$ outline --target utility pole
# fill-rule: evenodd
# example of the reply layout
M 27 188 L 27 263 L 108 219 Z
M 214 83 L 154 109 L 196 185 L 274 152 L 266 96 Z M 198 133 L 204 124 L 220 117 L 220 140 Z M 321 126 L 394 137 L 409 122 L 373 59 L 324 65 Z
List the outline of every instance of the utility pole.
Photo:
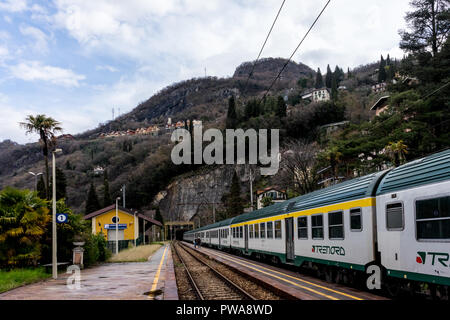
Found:
M 114 108 L 112 108 L 112 120 L 114 120 L 115 119 L 114 114 Z
M 115 243 L 116 241 L 115 251 L 116 255 L 117 255 L 119 251 L 118 244 L 118 227 L 119 223 L 118 218 L 118 202 L 120 199 L 120 197 L 117 197 L 116 200 L 116 211 L 115 218 L 116 230 Z
M 253 173 L 251 167 L 249 167 L 249 175 L 250 191 L 251 208 L 251 211 L 254 211 L 253 200 L 253 179 L 254 181 Z
M 125 196 L 126 194 L 126 187 L 124 184 L 120 190 L 121 192 L 122 190 L 123 196 L 123 208 L 126 208 Z

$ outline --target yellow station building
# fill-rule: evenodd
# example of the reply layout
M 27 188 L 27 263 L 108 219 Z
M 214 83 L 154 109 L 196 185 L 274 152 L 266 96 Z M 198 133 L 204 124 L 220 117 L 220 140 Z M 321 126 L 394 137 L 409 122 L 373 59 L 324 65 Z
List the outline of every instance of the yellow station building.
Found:
M 112 205 L 107 207 L 86 215 L 83 219 L 92 221 L 92 233 L 97 234 L 101 233 L 105 236 L 107 241 L 116 241 L 116 228 L 118 228 L 117 234 L 118 236 L 118 240 L 133 240 L 137 239 L 144 234 L 144 230 L 148 229 L 153 225 L 162 227 L 161 223 L 145 215 L 139 213 L 119 206 L 117 212 L 118 222 L 118 226 L 116 226 L 116 205 Z

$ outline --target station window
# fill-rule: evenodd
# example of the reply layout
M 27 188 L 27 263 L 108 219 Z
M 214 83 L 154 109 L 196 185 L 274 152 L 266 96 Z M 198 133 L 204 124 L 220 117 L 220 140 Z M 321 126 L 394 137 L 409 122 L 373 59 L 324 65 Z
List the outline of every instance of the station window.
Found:
M 300 217 L 297 219 L 298 233 L 298 239 L 308 239 L 308 232 L 307 217 Z
M 313 239 L 324 239 L 323 220 L 323 215 L 321 214 L 319 215 L 311 216 L 312 236 Z
M 386 222 L 387 230 L 392 231 L 400 231 L 404 229 L 403 207 L 403 203 L 399 202 L 399 203 L 388 204 L 386 208 Z
M 362 213 L 361 208 L 350 209 L 350 219 L 351 231 L 362 231 L 363 227 L 362 226 Z
M 450 240 L 450 196 L 443 197 L 423 200 L 416 201 L 416 220 L 417 240 Z
M 253 238 L 254 233 L 253 232 L 253 225 L 249 225 L 249 238 Z
M 264 239 L 266 236 L 266 231 L 265 233 L 266 225 L 265 223 L 261 223 L 260 226 L 260 235 L 261 239 Z
M 275 237 L 276 239 L 280 239 L 282 238 L 281 221 L 279 220 L 277 221 L 275 221 Z
M 255 224 L 254 227 L 255 234 L 255 238 L 259 238 L 259 224 Z
M 269 239 L 273 239 L 273 222 L 267 222 L 267 238 Z
M 343 212 L 341 211 L 339 212 L 334 212 L 328 213 L 329 235 L 329 239 L 336 240 L 344 239 L 344 229 Z

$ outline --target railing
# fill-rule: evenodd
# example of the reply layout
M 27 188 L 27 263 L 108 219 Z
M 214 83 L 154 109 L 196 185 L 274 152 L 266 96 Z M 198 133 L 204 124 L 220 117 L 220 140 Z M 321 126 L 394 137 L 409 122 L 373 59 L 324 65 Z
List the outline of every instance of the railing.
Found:
M 134 247 L 134 240 L 119 240 L 118 242 L 118 246 L 119 252 L 126 249 Z M 114 241 L 107 241 L 107 247 L 114 255 L 115 253 L 116 245 L 116 241 L 112 240 Z M 142 236 L 136 239 L 136 246 L 139 246 L 143 244 L 143 238 Z

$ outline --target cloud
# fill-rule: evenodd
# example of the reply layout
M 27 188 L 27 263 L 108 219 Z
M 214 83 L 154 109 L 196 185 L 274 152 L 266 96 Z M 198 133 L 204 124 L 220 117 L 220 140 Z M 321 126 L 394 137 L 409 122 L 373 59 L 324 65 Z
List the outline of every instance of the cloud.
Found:
M 39 29 L 31 26 L 27 26 L 23 25 L 19 27 L 20 31 L 23 35 L 32 37 L 35 41 L 32 47 L 37 52 L 43 53 L 47 53 L 48 51 L 48 47 L 47 42 L 49 37 L 42 31 Z
M 54 84 L 63 86 L 68 87 L 78 87 L 81 81 L 85 79 L 85 75 L 79 75 L 75 73 L 71 70 L 57 67 L 49 66 L 42 65 L 42 63 L 37 61 L 27 61 L 14 66 L 10 66 L 10 71 L 13 77 L 26 81 L 40 81 L 49 82 Z
M 111 72 L 116 72 L 120 71 L 116 68 L 112 66 L 106 65 L 98 65 L 97 67 L 96 65 L 96 70 L 101 71 L 105 70 Z
M 7 0 L 0 2 L 0 11 L 17 12 L 25 11 L 27 8 L 27 1 L 25 0 Z

